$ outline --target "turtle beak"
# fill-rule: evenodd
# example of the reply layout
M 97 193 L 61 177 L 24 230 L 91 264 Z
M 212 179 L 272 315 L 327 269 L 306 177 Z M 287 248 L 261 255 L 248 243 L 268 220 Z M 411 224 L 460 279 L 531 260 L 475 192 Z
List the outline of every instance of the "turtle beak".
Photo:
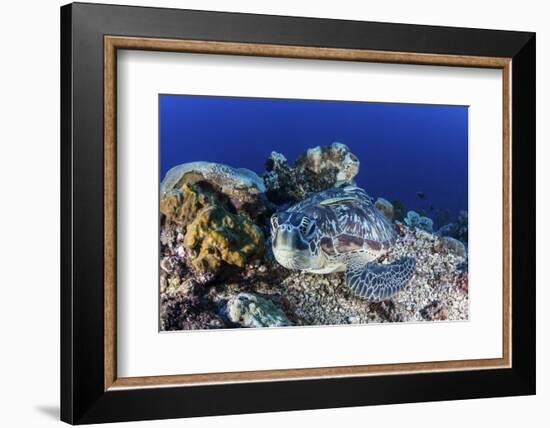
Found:
M 273 241 L 273 252 L 276 260 L 283 266 L 289 269 L 300 270 L 309 268 L 311 264 L 311 256 L 308 250 L 308 246 L 306 242 L 304 242 L 298 230 L 294 228 L 279 227 L 275 235 Z

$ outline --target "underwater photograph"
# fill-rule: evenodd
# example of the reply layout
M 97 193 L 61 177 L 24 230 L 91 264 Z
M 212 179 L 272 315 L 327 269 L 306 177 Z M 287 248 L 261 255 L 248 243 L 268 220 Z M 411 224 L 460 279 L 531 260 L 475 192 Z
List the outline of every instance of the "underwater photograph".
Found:
M 159 325 L 162 331 L 387 323 L 468 321 L 469 312 L 468 287 L 468 106 L 462 106 L 160 94 L 159 103 Z

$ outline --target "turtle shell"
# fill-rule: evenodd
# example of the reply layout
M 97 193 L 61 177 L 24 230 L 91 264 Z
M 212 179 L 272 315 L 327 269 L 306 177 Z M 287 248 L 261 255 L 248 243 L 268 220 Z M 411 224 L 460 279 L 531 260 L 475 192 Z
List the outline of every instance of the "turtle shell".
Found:
M 376 256 L 389 249 L 396 239 L 396 234 L 392 225 L 382 213 L 374 206 L 373 201 L 362 189 L 354 186 L 348 186 L 344 188 L 336 188 L 317 193 L 290 208 L 288 211 L 301 213 L 315 219 L 320 232 L 320 246 L 328 256 L 333 256 L 360 251 L 366 252 Z

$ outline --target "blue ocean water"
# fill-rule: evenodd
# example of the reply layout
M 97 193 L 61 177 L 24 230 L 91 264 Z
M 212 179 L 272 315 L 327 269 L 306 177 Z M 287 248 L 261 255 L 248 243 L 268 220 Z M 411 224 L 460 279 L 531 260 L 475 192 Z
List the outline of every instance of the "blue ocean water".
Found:
M 407 208 L 422 212 L 435 219 L 439 213 L 448 212 L 453 219 L 459 211 L 468 209 L 468 107 L 454 106 L 328 101 L 161 95 L 159 99 L 160 141 L 160 179 L 173 166 L 190 161 L 212 161 L 250 169 L 260 174 L 265 171 L 265 161 L 273 150 L 284 154 L 291 164 L 307 148 L 339 142 L 346 144 L 362 163 L 355 182 L 372 196 L 401 201 Z

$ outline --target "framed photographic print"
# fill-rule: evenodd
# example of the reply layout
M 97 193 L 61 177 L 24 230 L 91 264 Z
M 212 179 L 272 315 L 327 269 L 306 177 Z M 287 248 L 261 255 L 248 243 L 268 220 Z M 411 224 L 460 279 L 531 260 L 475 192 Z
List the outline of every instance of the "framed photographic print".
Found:
M 535 35 L 531 33 L 75 3 L 61 8 L 62 193 L 61 396 L 62 420 L 74 424 L 535 394 Z

